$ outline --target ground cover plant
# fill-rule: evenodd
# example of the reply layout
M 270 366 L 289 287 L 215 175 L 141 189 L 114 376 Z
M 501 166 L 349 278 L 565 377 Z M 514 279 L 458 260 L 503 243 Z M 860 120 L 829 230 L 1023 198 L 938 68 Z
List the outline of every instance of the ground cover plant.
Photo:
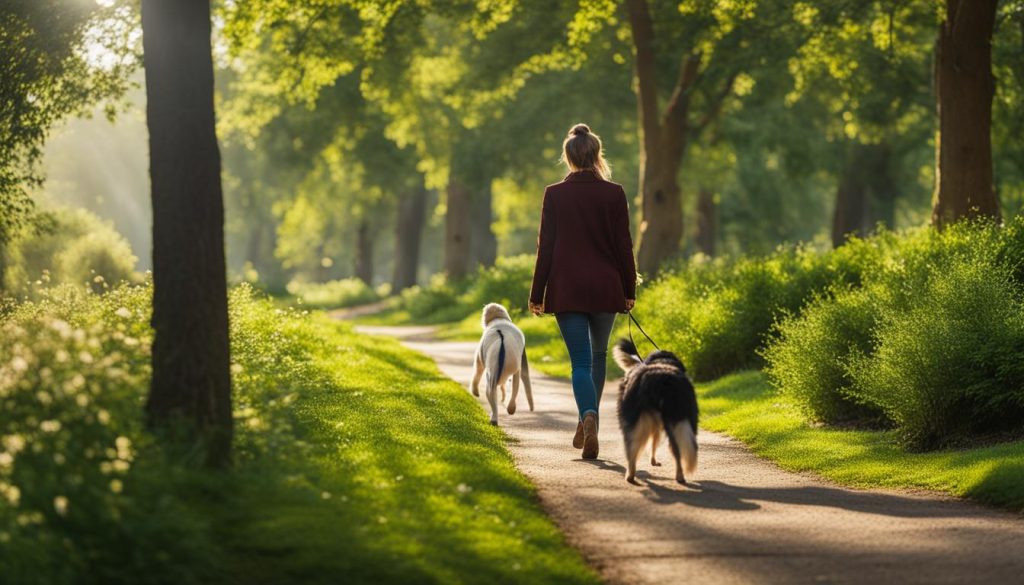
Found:
M 442 376 L 431 361 L 389 340 L 362 336 L 324 316 L 278 308 L 243 285 L 230 294 L 236 434 L 233 468 L 221 474 L 201 472 L 168 457 L 143 428 L 141 417 L 148 373 L 150 287 L 117 288 L 101 297 L 70 286 L 47 291 L 39 301 L 6 307 L 0 320 L 0 515 L 0 575 L 17 583 L 335 583 L 341 574 L 347 582 L 514 582 L 589 583 L 597 580 L 538 507 L 531 485 L 515 470 L 501 431 L 493 427 L 460 385 Z

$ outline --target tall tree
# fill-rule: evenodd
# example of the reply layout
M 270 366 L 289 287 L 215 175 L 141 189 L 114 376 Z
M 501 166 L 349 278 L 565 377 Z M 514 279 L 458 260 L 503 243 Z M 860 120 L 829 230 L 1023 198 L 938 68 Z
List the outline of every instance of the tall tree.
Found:
M 682 3 L 649 2 L 645 0 L 625 0 L 632 35 L 638 111 L 641 132 L 639 189 L 641 198 L 642 220 L 639 238 L 638 269 L 653 274 L 665 260 L 679 253 L 683 228 L 683 209 L 679 173 L 688 147 L 720 114 L 726 101 L 732 94 L 735 80 L 771 41 L 774 16 L 784 12 L 785 1 L 777 6 L 767 2 L 718 3 L 693 0 Z M 664 82 L 666 72 L 662 64 L 675 63 L 674 82 L 670 85 Z M 666 86 L 670 89 L 664 107 L 660 107 L 661 93 Z M 656 32 L 656 23 L 663 27 Z
M 939 125 L 936 149 L 936 186 L 933 201 L 932 224 L 940 228 L 961 218 L 988 217 L 999 220 L 1001 215 L 993 183 L 993 168 L 991 139 L 992 101 L 995 91 L 995 80 L 992 73 L 992 39 L 998 0 L 945 0 L 945 18 L 940 27 L 936 45 L 935 80 Z
M 219 467 L 230 462 L 232 425 L 227 298 L 223 230 L 224 217 L 222 196 L 220 158 L 215 127 L 210 0 L 142 0 L 142 17 L 153 212 L 153 314 L 152 383 L 146 407 L 149 424 L 161 431 L 201 446 L 204 464 Z

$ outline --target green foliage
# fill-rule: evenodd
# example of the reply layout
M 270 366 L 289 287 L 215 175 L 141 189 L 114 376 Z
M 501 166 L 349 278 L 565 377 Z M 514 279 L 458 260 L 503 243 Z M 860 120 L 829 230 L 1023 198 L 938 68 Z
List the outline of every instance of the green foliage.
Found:
M 479 313 L 483 306 L 491 302 L 503 304 L 515 318 L 526 313 L 535 259 L 531 254 L 509 257 L 499 257 L 494 267 L 479 267 L 476 273 L 462 280 L 453 282 L 441 274 L 434 275 L 426 287 L 415 286 L 403 291 L 396 308 L 407 312 L 416 323 L 442 323 L 460 320 Z
M 459 300 L 460 305 L 479 309 L 491 302 L 503 304 L 513 315 L 526 314 L 535 260 L 534 255 L 524 254 L 511 257 L 499 257 L 493 267 L 480 269 L 472 279 L 469 287 Z
M 31 294 L 35 283 L 88 285 L 98 292 L 122 281 L 132 281 L 138 279 L 134 269 L 137 261 L 127 241 L 107 222 L 82 209 L 58 208 L 47 214 L 47 224 L 37 233 L 26 233 L 13 242 L 9 250 L 6 290 L 22 295 Z
M 904 441 L 914 448 L 933 448 L 961 438 L 1019 428 L 1024 409 L 1024 369 L 1019 358 L 1024 350 L 1024 305 L 1020 300 L 1020 292 L 1002 266 L 977 258 L 957 257 L 935 265 L 929 277 L 908 290 L 909 303 L 885 303 L 886 295 L 876 295 L 879 324 L 872 332 L 875 344 L 870 352 L 856 354 L 848 367 L 853 383 L 849 391 L 861 400 L 877 406 L 896 424 Z
M 959 224 L 944 231 L 918 230 L 899 235 L 885 234 L 827 254 L 861 257 L 861 286 L 821 296 L 778 325 L 778 337 L 763 351 L 774 386 L 793 398 L 811 418 L 831 423 L 876 418 L 880 412 L 896 427 L 905 444 L 914 448 L 931 448 L 973 436 L 1016 429 L 1024 409 L 1024 380 L 1017 362 L 1024 347 L 1019 262 L 1021 219 L 1002 229 L 986 224 Z
M 799 318 L 784 319 L 778 326 L 779 341 L 771 344 L 764 350 L 765 370 L 773 385 L 799 405 L 811 420 L 833 423 L 847 423 L 878 419 L 880 412 L 877 408 L 866 406 L 849 395 L 851 382 L 848 367 L 850 355 L 859 355 L 871 350 L 871 332 L 877 318 L 871 296 L 862 289 L 844 290 L 814 299 L 802 310 Z
M 302 304 L 307 307 L 322 309 L 332 309 L 349 307 L 362 304 L 372 303 L 380 298 L 375 290 L 358 278 L 348 278 L 320 283 L 293 281 L 288 284 L 287 289 L 290 294 L 301 300 Z
M 503 446 L 504 439 L 460 385 L 441 376 L 432 362 L 391 340 L 368 338 L 324 317 L 279 308 L 242 285 L 229 294 L 236 431 L 234 468 L 216 475 L 170 463 L 142 425 L 142 408 L 149 376 L 151 286 L 116 288 L 101 296 L 68 286 L 43 291 L 40 300 L 0 311 L 0 492 L 0 570 L 6 582 L 31 584 L 92 583 L 336 583 L 339 575 L 354 583 L 488 580 L 513 583 L 594 583 L 595 577 L 538 506 L 535 494 Z
M 71 115 L 82 114 L 93 104 L 107 101 L 109 117 L 114 113 L 113 101 L 124 93 L 129 75 L 139 61 L 135 44 L 128 40 L 136 17 L 131 3 L 119 1 L 102 6 L 95 2 L 69 2 L 62 0 L 12 0 L 0 5 L 0 103 L 5 104 L 0 113 L 0 210 L 0 250 L 31 221 L 32 203 L 27 194 L 27 188 L 39 183 L 41 179 L 35 166 L 42 153 L 41 148 L 50 129 L 56 122 Z M 106 58 L 101 64 L 89 52 L 105 54 Z

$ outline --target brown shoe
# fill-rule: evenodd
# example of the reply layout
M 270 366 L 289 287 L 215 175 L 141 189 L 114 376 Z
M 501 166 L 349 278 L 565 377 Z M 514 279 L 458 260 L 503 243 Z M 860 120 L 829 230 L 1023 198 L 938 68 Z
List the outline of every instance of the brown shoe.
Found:
M 584 445 L 583 421 L 578 422 L 576 431 L 574 436 L 572 442 L 573 447 L 577 449 L 582 449 Z
M 598 438 L 598 431 L 597 418 L 594 413 L 587 413 L 582 423 L 584 436 L 583 443 L 583 447 L 582 458 L 587 459 L 596 459 L 599 451 Z

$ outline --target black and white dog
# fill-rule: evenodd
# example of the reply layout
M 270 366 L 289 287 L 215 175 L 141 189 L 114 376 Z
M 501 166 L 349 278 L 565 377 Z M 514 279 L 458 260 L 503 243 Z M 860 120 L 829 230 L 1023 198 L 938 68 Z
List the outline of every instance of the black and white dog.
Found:
M 635 484 L 636 462 L 643 447 L 649 440 L 651 444 L 651 465 L 657 465 L 655 450 L 660 438 L 660 432 L 664 428 L 676 465 L 676 481 L 686 484 L 685 474 L 691 474 L 696 470 L 698 446 L 696 439 L 698 416 L 697 402 L 694 388 L 686 373 L 683 363 L 671 351 L 654 351 L 645 360 L 641 359 L 633 342 L 623 339 L 614 346 L 613 353 L 616 362 L 626 372 L 619 389 L 618 416 L 624 437 L 627 462 L 626 480 Z

